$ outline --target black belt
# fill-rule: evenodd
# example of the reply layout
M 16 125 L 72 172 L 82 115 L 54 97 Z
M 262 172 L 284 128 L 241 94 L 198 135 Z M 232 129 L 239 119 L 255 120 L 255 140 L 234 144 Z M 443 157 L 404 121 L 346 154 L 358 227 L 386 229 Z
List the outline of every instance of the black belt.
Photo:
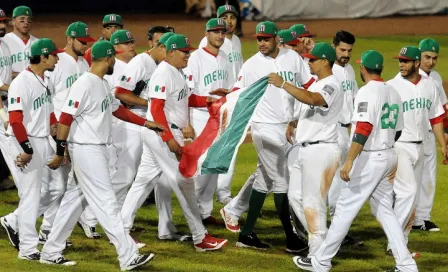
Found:
M 340 123 L 339 121 L 339 123 L 342 127 L 346 128 L 350 127 L 351 124 L 350 123 L 346 124 Z
M 306 142 L 299 144 L 303 147 L 305 147 L 311 145 L 322 143 L 325 143 L 320 141 L 316 141 L 314 142 Z
M 174 129 L 180 129 L 177 125 L 173 124 L 171 124 L 171 128 Z
M 419 144 L 422 144 L 422 141 L 409 141 L 405 142 L 402 143 L 405 143 Z

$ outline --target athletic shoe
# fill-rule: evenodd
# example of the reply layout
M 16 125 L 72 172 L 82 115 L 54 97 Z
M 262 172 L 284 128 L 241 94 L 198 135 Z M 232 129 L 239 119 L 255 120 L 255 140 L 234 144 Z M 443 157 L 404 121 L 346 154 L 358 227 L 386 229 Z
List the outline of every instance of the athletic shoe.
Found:
M 410 250 L 409 251 L 413 259 L 416 259 L 421 257 L 421 254 L 417 252 L 414 252 Z M 393 254 L 392 250 L 390 249 L 388 249 L 387 252 L 387 254 L 393 257 L 394 257 Z
M 286 239 L 286 252 L 290 253 L 294 253 L 297 254 L 302 252 L 308 249 L 309 248 L 308 245 L 307 241 L 304 240 L 299 238 L 298 236 L 294 236 Z
M 228 230 L 234 233 L 239 233 L 240 231 L 239 223 L 237 218 L 231 215 L 226 213 L 224 208 L 223 207 L 220 211 L 220 213 L 223 219 L 227 230 Z
M 44 244 L 47 242 L 50 231 L 48 230 L 42 230 L 42 228 L 39 232 L 39 244 L 45 245 Z M 70 247 L 73 246 L 73 242 L 71 240 L 67 240 L 66 243 L 66 247 Z
M 194 246 L 196 250 L 196 251 L 200 252 L 211 251 L 217 250 L 227 245 L 228 241 L 229 240 L 216 238 L 208 234 L 207 233 L 201 242 L 202 243 L 195 244 Z
M 146 246 L 146 243 L 140 242 L 134 239 L 133 239 L 136 244 L 137 248 L 140 249 Z M 109 244 L 113 245 L 113 244 L 110 240 Z
M 20 243 L 19 239 L 19 235 L 9 224 L 6 219 L 6 217 L 1 217 L 0 220 L 0 222 L 3 227 L 7 233 L 10 243 L 15 249 L 19 250 L 19 243 Z
M 302 270 L 313 271 L 312 262 L 311 264 L 311 259 L 307 257 L 295 256 L 294 258 L 293 256 L 293 261 L 296 266 L 302 269 Z
M 210 216 L 202 220 L 203 224 L 206 225 L 223 225 L 223 222 L 219 220 L 212 216 Z
M 58 258 L 53 260 L 40 259 L 40 263 L 45 264 L 56 265 L 69 266 L 73 266 L 77 264 L 75 261 L 73 261 L 66 259 L 62 256 Z
M 192 241 L 192 236 L 188 234 L 183 234 L 179 232 L 176 232 L 176 233 L 168 235 L 166 235 L 158 237 L 160 240 L 169 241 L 178 241 L 183 242 L 188 241 Z
M 35 252 L 35 253 L 25 256 L 24 256 L 19 253 L 18 256 L 19 259 L 27 260 L 32 261 L 39 261 L 40 259 L 41 253 L 39 252 Z
M 348 235 L 347 234 L 343 241 L 341 245 L 341 247 L 348 247 L 355 248 L 363 245 L 364 243 L 364 241 L 361 241 L 354 238 Z
M 153 259 L 155 255 L 152 253 L 148 254 L 150 255 L 140 255 L 140 254 L 134 258 L 134 260 L 127 266 L 121 269 L 121 271 L 129 271 L 141 266 L 147 263 Z
M 416 226 L 412 226 L 412 229 L 415 230 L 427 231 L 434 232 L 439 232 L 440 230 L 440 228 L 433 222 L 428 220 L 423 222 L 425 223 L 422 225 Z
M 79 221 L 78 222 L 78 226 L 82 228 L 86 237 L 92 239 L 100 239 L 101 237 L 101 235 L 97 232 L 95 227 L 91 227 L 84 223 L 85 222 Z
M 252 232 L 252 233 L 245 235 L 240 234 L 237 241 L 236 246 L 238 247 L 253 248 L 262 250 L 266 250 L 270 248 L 270 245 L 264 243 L 260 241 L 256 234 Z

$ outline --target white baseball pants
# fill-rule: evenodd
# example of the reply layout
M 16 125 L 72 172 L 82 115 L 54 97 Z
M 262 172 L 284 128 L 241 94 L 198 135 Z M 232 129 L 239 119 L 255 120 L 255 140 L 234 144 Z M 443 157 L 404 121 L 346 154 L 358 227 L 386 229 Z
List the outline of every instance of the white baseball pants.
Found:
M 224 206 L 224 209 L 226 213 L 238 218 L 239 219 L 242 215 L 245 211 L 246 212 L 249 206 L 249 201 L 255 179 L 257 174 L 253 173 L 254 174 L 250 175 L 238 193 L 229 203 Z
M 341 190 L 341 195 L 338 200 L 332 222 L 325 239 L 312 257 L 313 271 L 322 272 L 330 271 L 332 258 L 336 255 L 354 219 L 365 202 L 369 199 L 373 214 L 382 225 L 390 244 L 395 257 L 396 266 L 400 271 L 409 272 L 418 271 L 417 266 L 408 249 L 403 235 L 401 227 L 395 215 L 392 207 L 393 197 L 393 184 L 388 180 L 387 176 L 397 163 L 397 157 L 393 149 L 382 151 L 362 152 L 353 165 L 348 185 Z

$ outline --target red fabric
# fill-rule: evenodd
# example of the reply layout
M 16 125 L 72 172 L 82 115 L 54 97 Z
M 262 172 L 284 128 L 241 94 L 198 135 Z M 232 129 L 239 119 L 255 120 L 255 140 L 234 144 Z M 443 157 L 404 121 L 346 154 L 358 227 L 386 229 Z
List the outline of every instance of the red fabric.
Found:
M 58 123 L 58 122 L 55 116 L 54 112 L 53 111 L 50 115 L 50 125 L 54 125 L 54 124 Z
M 203 50 L 216 58 L 217 56 L 218 55 L 211 52 L 205 47 L 203 47 Z
M 147 120 L 135 114 L 129 110 L 124 107 L 120 105 L 117 110 L 113 112 L 113 115 L 117 118 L 122 120 L 128 122 L 141 126 L 145 126 L 144 125 L 146 121 Z
M 23 43 L 26 45 L 28 43 L 29 39 L 30 38 L 26 39 L 22 39 Z
M 206 107 L 207 105 L 207 97 L 205 96 L 200 96 L 192 94 L 193 95 L 190 95 L 188 103 L 189 107 Z
M 432 125 L 434 125 L 440 123 L 444 121 L 445 114 L 446 113 L 442 114 L 439 116 L 435 118 L 430 119 L 431 126 Z
M 91 48 L 88 48 L 85 53 L 83 57 L 88 63 L 90 67 L 92 62 Z
M 230 91 L 232 92 L 236 91 L 240 89 L 239 87 L 235 87 Z
M 115 97 L 118 94 L 132 94 L 133 92 L 127 89 L 120 87 L 116 87 L 115 92 Z
M 444 129 L 448 128 L 448 114 L 447 105 L 443 105 L 443 107 L 445 111 L 445 118 L 443 120 L 444 125 Z
M 9 114 L 10 124 L 12 128 L 14 134 L 18 142 L 21 143 L 28 140 L 28 138 L 26 130 L 23 124 L 23 115 L 22 111 L 10 111 Z
M 73 121 L 73 116 L 67 113 L 63 112 L 62 112 L 59 119 L 59 124 L 62 124 L 67 126 L 71 126 L 71 125 Z
M 419 75 L 419 79 L 415 82 L 411 82 L 415 85 L 417 85 L 420 81 L 422 77 Z
M 373 81 L 384 82 L 384 79 L 380 78 L 378 79 L 372 79 Z
M 373 128 L 373 125 L 367 122 L 357 122 L 356 128 L 355 130 L 355 134 L 359 134 L 363 135 L 367 137 L 370 135 Z
M 152 98 L 151 101 L 151 113 L 153 117 L 154 121 L 160 124 L 166 128 L 166 129 L 161 135 L 162 141 L 166 142 L 174 138 L 172 134 L 165 115 L 164 110 L 165 100 L 161 99 Z
M 315 82 L 315 78 L 313 78 L 315 77 L 311 78 L 308 82 L 303 85 L 304 88 L 307 89 L 311 86 L 311 84 Z

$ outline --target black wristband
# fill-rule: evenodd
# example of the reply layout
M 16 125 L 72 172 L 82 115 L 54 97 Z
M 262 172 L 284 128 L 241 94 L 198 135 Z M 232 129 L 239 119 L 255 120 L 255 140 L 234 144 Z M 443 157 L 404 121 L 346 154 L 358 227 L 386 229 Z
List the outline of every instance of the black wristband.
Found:
M 29 141 L 30 140 L 27 140 L 20 143 L 20 144 L 24 152 L 28 154 L 33 154 L 33 149 Z
M 67 143 L 65 140 L 56 140 L 56 155 L 59 156 L 64 156 L 65 152 L 65 150 Z
M 355 133 L 353 137 L 352 141 L 360 144 L 364 146 L 364 145 L 366 142 L 368 138 L 369 137 L 361 134 Z

